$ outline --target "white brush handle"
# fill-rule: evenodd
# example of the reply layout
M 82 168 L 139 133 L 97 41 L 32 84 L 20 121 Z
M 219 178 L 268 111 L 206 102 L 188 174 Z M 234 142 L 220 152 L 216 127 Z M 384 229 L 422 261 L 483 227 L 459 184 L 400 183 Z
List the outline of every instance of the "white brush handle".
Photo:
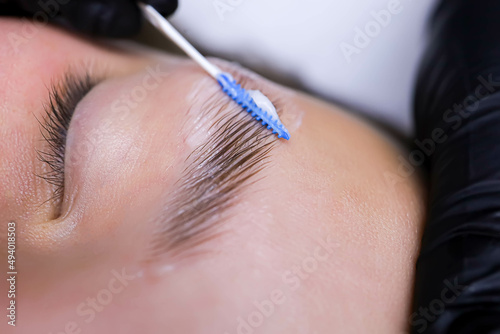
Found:
M 168 21 L 151 6 L 139 2 L 138 5 L 141 9 L 144 15 L 148 20 L 152 24 L 165 35 L 169 38 L 190 57 L 204 69 L 213 77 L 217 80 L 217 76 L 223 72 L 216 66 L 211 63 L 187 41 Z

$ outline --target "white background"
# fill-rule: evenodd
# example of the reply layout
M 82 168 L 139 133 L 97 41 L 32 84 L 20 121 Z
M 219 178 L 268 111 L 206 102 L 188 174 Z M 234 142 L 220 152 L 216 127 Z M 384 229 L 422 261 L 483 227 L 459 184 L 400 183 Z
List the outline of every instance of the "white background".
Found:
M 411 110 L 413 88 L 418 64 L 425 45 L 425 28 L 435 0 L 249 0 L 180 0 L 179 9 L 171 19 L 172 23 L 192 42 L 207 54 L 214 55 L 238 62 L 259 72 L 265 76 L 295 85 L 330 100 L 338 102 L 389 124 L 409 135 L 413 129 Z M 365 46 L 358 41 L 358 53 L 347 58 L 340 46 L 349 44 L 356 48 L 355 37 L 357 28 L 371 33 L 370 42 Z M 400 10 L 397 14 L 391 14 L 390 23 L 387 19 L 381 24 L 376 22 L 371 12 L 389 11 L 391 5 Z

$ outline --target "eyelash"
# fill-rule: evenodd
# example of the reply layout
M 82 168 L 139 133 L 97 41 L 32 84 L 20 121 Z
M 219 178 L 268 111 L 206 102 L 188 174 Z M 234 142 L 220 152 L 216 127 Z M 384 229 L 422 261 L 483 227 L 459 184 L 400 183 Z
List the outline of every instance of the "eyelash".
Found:
M 80 76 L 77 76 L 70 73 L 66 73 L 61 81 L 50 86 L 48 103 L 44 105 L 45 113 L 43 121 L 39 121 L 41 134 L 48 147 L 44 150 L 37 150 L 37 156 L 40 161 L 48 165 L 49 169 L 47 172 L 37 175 L 55 187 L 52 196 L 47 200 L 58 204 L 62 199 L 64 192 L 64 164 L 67 132 L 76 107 L 81 99 L 96 85 L 96 81 L 92 79 L 88 73 Z

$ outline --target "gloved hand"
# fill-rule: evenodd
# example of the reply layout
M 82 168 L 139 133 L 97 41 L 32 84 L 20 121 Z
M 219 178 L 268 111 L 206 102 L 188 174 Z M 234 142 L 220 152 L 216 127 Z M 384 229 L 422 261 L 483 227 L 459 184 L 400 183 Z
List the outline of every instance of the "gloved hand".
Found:
M 110 37 L 125 37 L 138 32 L 141 26 L 142 18 L 139 8 L 134 0 L 4 0 L 0 2 L 0 14 L 32 16 L 36 19 L 38 14 L 42 20 L 46 17 L 52 21 L 88 34 L 105 36 Z M 151 5 L 163 15 L 167 16 L 173 13 L 177 7 L 177 0 L 142 0 L 143 2 Z
M 500 33 L 500 0 L 441 0 L 430 26 L 430 44 L 420 72 L 415 99 L 415 112 L 419 155 L 427 160 L 430 186 L 428 219 L 423 238 L 421 252 L 417 265 L 414 312 L 410 319 L 412 333 L 453 334 L 500 334 Z

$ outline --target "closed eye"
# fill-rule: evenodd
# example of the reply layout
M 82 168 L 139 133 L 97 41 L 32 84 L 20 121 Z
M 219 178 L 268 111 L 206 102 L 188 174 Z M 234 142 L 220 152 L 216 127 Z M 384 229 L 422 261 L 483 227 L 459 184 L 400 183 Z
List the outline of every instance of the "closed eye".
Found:
M 40 161 L 48 166 L 48 171 L 37 175 L 48 183 L 54 188 L 51 197 L 47 200 L 53 203 L 57 207 L 55 219 L 60 213 L 60 208 L 64 193 L 64 187 L 65 171 L 64 167 L 66 143 L 67 134 L 72 117 L 78 104 L 92 89 L 96 85 L 98 81 L 94 79 L 86 72 L 82 75 L 77 75 L 72 71 L 67 70 L 62 79 L 52 84 L 49 88 L 49 94 L 48 103 L 44 104 L 45 115 L 42 121 L 38 120 L 42 137 L 46 143 L 43 149 L 37 151 L 37 157 Z

